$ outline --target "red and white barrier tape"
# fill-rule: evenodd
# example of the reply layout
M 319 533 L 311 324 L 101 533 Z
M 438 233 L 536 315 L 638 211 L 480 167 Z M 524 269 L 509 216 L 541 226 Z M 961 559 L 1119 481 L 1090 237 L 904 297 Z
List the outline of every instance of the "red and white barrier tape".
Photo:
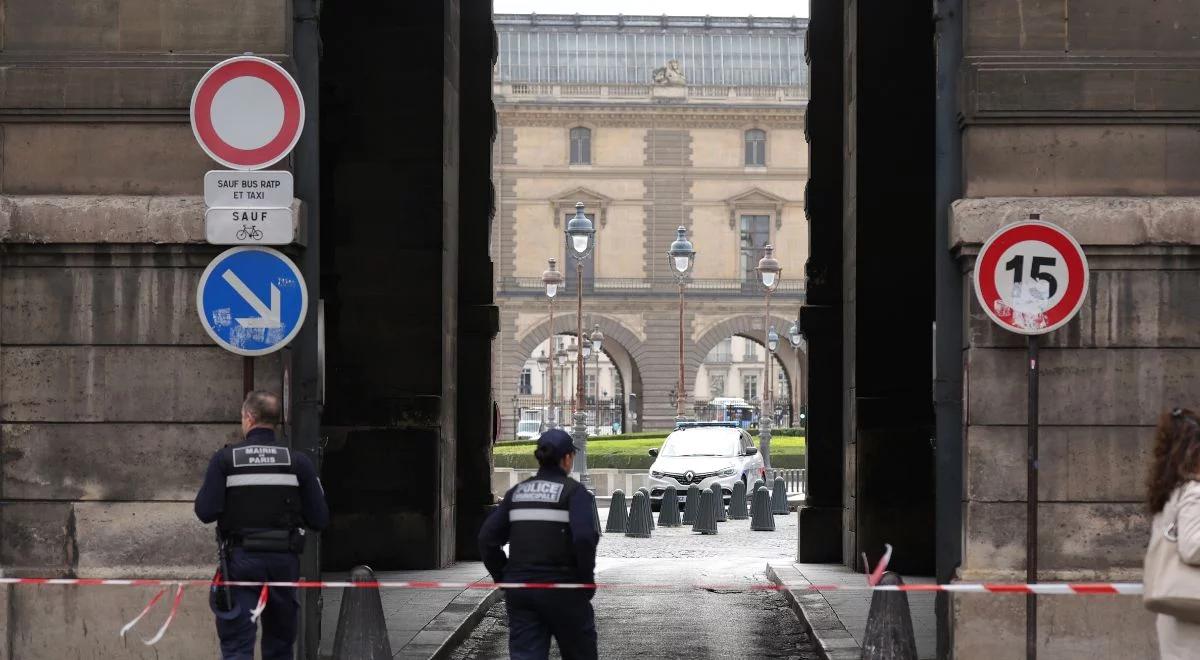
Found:
M 564 583 L 407 581 L 387 580 L 364 582 L 334 581 L 284 581 L 272 582 L 250 581 L 224 581 L 215 583 L 210 580 L 60 578 L 0 578 L 0 585 L 131 586 L 178 587 L 176 598 L 180 598 L 183 586 L 214 586 L 302 588 L 438 589 L 492 589 L 497 587 L 508 589 L 625 589 L 683 591 L 697 589 L 769 591 L 785 590 L 806 591 L 889 591 L 1013 594 L 1066 595 L 1141 595 L 1143 588 L 1141 583 L 1100 582 L 1090 583 L 1040 583 L 1036 584 L 982 583 L 881 585 L 854 585 L 795 583 L 722 584 Z M 260 591 L 260 606 L 266 601 Z

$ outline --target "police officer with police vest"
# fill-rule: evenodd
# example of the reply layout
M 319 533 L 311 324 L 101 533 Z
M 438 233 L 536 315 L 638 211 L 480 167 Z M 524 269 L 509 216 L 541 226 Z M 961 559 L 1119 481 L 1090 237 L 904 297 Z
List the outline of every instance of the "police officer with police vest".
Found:
M 224 447 L 213 455 L 195 502 L 195 513 L 203 523 L 217 522 L 218 541 L 222 552 L 222 578 L 229 581 L 295 581 L 299 579 L 299 554 L 304 547 L 305 527 L 320 530 L 328 525 L 329 513 L 315 467 L 306 455 L 292 451 L 276 437 L 275 428 L 280 420 L 280 398 L 266 391 L 249 392 L 241 408 L 242 442 Z M 215 587 L 210 594 L 223 660 L 253 660 L 257 624 L 250 618 L 259 601 L 260 587 Z M 262 660 L 291 660 L 298 627 L 299 604 L 295 588 L 269 588 L 268 599 L 260 615 L 263 631 Z
M 541 434 L 534 454 L 540 466 L 536 475 L 512 488 L 484 523 L 479 536 L 480 550 L 486 567 L 496 582 L 557 583 L 593 583 L 599 528 L 592 494 L 569 476 L 576 451 L 571 438 L 564 430 L 554 429 Z M 591 600 L 595 589 L 517 589 L 505 590 L 509 629 L 509 653 L 514 660 L 541 660 L 548 657 L 551 635 L 555 638 L 564 660 L 597 658 L 597 638 Z M 506 556 L 501 547 L 508 543 L 510 555 Z

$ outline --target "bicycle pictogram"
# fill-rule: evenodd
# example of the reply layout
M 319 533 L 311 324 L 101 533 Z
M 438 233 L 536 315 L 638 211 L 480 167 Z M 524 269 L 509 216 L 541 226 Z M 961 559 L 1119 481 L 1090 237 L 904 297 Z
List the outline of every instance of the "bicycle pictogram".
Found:
M 236 239 L 240 241 L 247 240 L 247 239 L 260 240 L 263 238 L 263 232 L 258 227 L 251 225 L 243 225 L 241 229 L 236 234 Z

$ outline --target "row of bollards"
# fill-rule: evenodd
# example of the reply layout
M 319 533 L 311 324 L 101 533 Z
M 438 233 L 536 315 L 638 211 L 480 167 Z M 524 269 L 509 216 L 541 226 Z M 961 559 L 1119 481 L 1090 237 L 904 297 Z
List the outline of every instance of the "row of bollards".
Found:
M 775 531 L 773 515 L 788 515 L 786 485 L 783 478 L 775 478 L 774 489 L 768 490 L 762 479 L 756 479 L 751 497 L 747 496 L 745 482 L 735 482 L 728 506 L 724 503 L 724 491 L 716 482 L 708 489 L 701 489 L 695 484 L 688 487 L 681 519 L 678 507 L 678 494 L 674 486 L 668 486 L 663 494 L 658 526 L 667 527 L 691 525 L 694 532 L 705 534 L 717 534 L 717 523 L 729 520 L 742 520 L 751 517 L 751 531 Z M 633 495 L 627 509 L 625 492 L 618 490 L 613 491 L 605 529 L 606 533 L 621 533 L 633 538 L 649 538 L 655 526 L 649 491 L 643 486 Z M 750 499 L 750 512 L 747 516 L 747 499 Z

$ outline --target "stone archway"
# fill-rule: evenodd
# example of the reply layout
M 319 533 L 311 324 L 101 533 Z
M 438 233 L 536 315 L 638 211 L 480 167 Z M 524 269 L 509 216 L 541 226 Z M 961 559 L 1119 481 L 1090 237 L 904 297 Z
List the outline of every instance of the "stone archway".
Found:
M 641 428 L 643 389 L 640 364 L 644 358 L 645 348 L 644 342 L 633 331 L 620 321 L 609 316 L 594 313 L 586 316 L 585 331 L 598 324 L 605 337 L 602 351 L 612 362 L 623 385 L 623 399 L 621 403 L 626 421 L 625 431 L 637 431 Z M 514 347 L 514 353 L 523 359 L 533 354 L 537 347 L 552 337 L 561 335 L 576 336 L 577 324 L 574 315 L 556 316 L 552 329 L 548 320 L 544 320 L 517 337 Z M 516 392 L 516 379 L 510 374 L 501 374 L 501 401 L 510 398 Z M 505 415 L 511 419 L 511 413 L 505 410 Z
M 726 319 L 703 332 L 693 343 L 692 349 L 686 356 L 690 382 L 694 383 L 701 365 L 711 350 L 720 342 L 729 337 L 738 336 L 744 337 L 762 345 L 764 338 L 762 314 L 743 314 Z M 776 360 L 775 364 L 783 369 L 792 394 L 792 405 L 797 407 L 804 406 L 806 399 L 806 393 L 803 388 L 807 356 L 803 348 L 798 351 L 791 348 L 786 334 L 793 321 L 774 314 L 769 319 L 780 335 L 780 344 L 775 354 Z

